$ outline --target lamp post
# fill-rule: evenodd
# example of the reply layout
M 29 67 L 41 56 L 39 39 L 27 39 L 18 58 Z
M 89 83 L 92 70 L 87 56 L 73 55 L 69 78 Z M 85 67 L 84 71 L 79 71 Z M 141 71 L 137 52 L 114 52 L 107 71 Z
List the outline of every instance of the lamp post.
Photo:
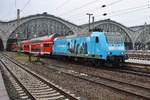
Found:
M 87 13 L 85 14 L 89 16 L 89 27 L 88 25 L 89 29 L 89 33 L 91 29 L 90 28 L 90 24 L 91 24 L 90 20 L 92 15 L 94 14 L 91 13 Z M 94 27 L 94 16 L 92 17 L 93 23 L 93 29 Z M 102 5 L 101 8 L 105 8 L 106 6 L 107 5 Z M 103 16 L 106 16 L 107 14 L 108 13 L 104 13 Z
M 19 27 L 20 21 L 20 9 L 17 9 L 17 29 Z
M 92 19 L 92 23 L 93 27 L 92 27 L 94 31 L 94 21 L 95 17 L 93 15 Z
M 89 16 L 89 33 L 90 31 L 90 19 L 93 14 L 89 13 L 85 14 Z
M 17 31 L 20 23 L 20 9 L 17 9 Z M 18 33 L 16 33 L 16 39 L 19 39 L 18 38 Z M 17 41 L 18 41 L 19 40 L 17 40 Z

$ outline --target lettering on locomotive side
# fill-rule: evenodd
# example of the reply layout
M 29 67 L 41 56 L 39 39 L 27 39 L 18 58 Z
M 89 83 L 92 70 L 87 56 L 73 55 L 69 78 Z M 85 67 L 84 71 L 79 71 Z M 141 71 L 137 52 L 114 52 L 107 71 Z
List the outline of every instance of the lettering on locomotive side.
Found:
M 83 42 L 84 43 L 79 43 L 73 42 L 75 43 L 68 43 L 67 47 L 68 45 L 68 49 L 70 53 L 81 54 L 87 54 L 87 43 Z

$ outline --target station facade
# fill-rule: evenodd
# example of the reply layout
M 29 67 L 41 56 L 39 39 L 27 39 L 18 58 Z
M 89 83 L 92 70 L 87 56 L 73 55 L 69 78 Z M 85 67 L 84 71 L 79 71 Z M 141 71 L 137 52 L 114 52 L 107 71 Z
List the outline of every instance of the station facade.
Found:
M 52 15 L 46 14 L 48 13 L 45 13 L 41 14 L 33 15 L 25 17 L 24 17 L 20 19 L 19 23 L 17 23 L 17 20 L 14 20 L 6 22 L 1 22 L 0 20 L 0 49 L 7 48 L 10 42 L 12 42 L 16 40 L 22 40 L 29 39 L 35 37 L 39 37 L 45 35 L 56 33 L 63 35 L 63 36 L 70 35 L 85 33 L 85 34 L 88 33 L 88 24 L 81 25 L 79 26 L 60 18 Z M 95 22 L 90 26 L 93 28 L 101 28 L 103 31 L 108 32 L 119 32 L 124 36 L 126 49 L 129 50 L 135 49 L 136 50 L 150 50 L 150 25 L 144 25 L 131 27 L 127 27 L 115 21 L 108 19 L 104 20 L 103 20 Z

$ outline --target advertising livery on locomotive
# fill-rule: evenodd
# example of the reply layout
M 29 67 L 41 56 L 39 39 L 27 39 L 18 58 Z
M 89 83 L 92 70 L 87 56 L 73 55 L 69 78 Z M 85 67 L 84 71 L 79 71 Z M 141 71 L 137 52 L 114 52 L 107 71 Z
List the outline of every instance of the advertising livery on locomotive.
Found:
M 119 33 L 115 32 L 92 32 L 91 34 L 87 36 L 88 35 L 79 36 L 67 37 L 59 38 L 55 38 L 53 46 L 53 54 L 56 55 L 61 55 L 77 57 L 84 57 L 88 58 L 99 59 L 113 61 L 124 62 L 125 58 L 125 49 L 123 36 Z

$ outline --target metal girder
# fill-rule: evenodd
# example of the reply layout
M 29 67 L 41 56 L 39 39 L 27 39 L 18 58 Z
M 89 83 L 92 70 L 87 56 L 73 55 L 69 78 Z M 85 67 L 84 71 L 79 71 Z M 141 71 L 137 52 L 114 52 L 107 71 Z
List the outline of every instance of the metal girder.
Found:
M 20 34 L 19 37 L 20 38 L 32 38 L 33 34 L 36 34 L 37 36 L 41 36 L 53 33 L 56 33 L 64 35 L 70 35 L 75 34 L 69 27 L 58 21 L 53 20 L 49 19 L 39 18 L 41 19 L 37 19 L 31 20 L 27 22 L 22 24 L 14 31 L 13 32 L 9 38 L 15 38 L 15 34 L 21 32 L 24 34 Z

